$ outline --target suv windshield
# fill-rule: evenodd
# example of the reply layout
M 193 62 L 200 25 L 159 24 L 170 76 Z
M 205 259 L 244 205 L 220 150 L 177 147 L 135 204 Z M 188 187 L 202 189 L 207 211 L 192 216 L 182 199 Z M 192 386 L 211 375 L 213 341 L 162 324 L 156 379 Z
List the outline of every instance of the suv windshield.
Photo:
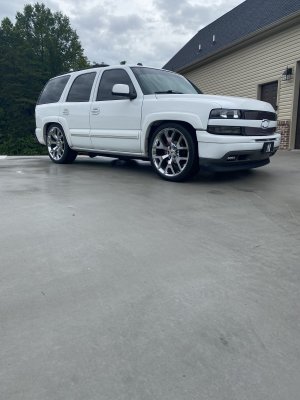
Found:
M 140 85 L 144 95 L 155 94 L 195 94 L 202 92 L 182 76 L 175 73 L 156 69 L 152 68 L 148 68 L 132 67 L 133 72 Z

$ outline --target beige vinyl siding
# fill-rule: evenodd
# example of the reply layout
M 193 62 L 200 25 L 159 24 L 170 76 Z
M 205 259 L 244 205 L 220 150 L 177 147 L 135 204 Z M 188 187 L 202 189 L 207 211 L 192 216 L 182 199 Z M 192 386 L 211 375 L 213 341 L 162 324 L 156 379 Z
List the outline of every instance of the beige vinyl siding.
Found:
M 300 25 L 290 28 L 247 46 L 212 62 L 199 67 L 194 70 L 183 74 L 202 89 L 204 93 L 258 98 L 259 92 L 259 85 L 274 81 L 279 81 L 278 92 L 278 118 L 284 120 L 288 120 L 292 118 L 292 107 L 294 95 L 294 78 L 290 81 L 282 81 L 281 78 L 282 73 L 287 66 L 293 67 L 294 74 L 297 61 L 300 61 Z

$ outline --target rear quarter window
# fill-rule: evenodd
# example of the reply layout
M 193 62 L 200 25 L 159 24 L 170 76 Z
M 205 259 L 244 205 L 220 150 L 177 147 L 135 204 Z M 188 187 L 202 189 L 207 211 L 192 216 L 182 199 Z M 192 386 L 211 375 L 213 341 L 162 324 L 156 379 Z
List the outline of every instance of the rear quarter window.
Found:
M 96 74 L 97 73 L 93 72 L 91 73 L 87 73 L 77 76 L 74 81 L 72 85 L 66 100 L 68 102 L 88 102 L 90 98 L 91 90 L 92 89 Z
M 67 75 L 65 76 L 58 77 L 50 80 L 48 82 L 41 93 L 37 103 L 39 105 L 45 104 L 54 103 L 58 102 L 68 81 L 70 77 L 71 76 Z

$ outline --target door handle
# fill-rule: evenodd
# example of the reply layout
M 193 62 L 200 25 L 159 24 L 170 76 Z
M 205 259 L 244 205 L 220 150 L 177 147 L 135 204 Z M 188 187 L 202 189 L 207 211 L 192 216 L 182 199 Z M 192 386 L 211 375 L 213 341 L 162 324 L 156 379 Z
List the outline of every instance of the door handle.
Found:
M 64 109 L 62 113 L 62 114 L 67 116 L 68 114 L 69 116 L 69 110 L 68 109 Z
M 99 115 L 100 113 L 100 108 L 96 107 L 94 108 L 92 108 L 91 113 L 93 115 Z

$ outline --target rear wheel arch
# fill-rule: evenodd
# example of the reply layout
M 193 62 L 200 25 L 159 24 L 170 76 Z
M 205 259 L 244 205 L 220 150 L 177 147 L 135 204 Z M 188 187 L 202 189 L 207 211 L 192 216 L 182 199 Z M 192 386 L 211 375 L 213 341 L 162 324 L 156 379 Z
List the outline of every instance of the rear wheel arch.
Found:
M 64 133 L 69 146 L 71 147 L 72 145 L 68 136 L 66 133 L 66 130 L 64 126 L 59 122 L 56 121 L 46 122 L 43 128 L 43 137 L 46 144 L 47 136 L 47 134 L 52 125 L 56 125 L 60 127 L 63 131 Z

